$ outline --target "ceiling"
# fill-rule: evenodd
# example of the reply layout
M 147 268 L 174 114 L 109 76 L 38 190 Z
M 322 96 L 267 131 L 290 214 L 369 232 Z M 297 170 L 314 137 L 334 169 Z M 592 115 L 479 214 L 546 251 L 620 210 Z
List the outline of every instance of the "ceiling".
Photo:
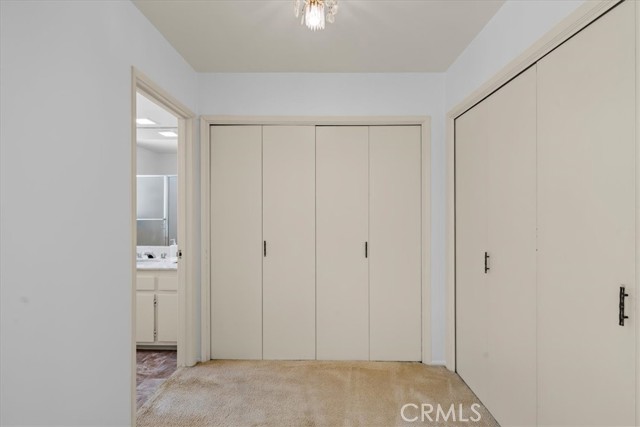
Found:
M 136 119 L 144 118 L 152 120 L 156 124 L 146 125 L 137 125 L 137 145 L 158 153 L 177 153 L 177 137 L 166 137 L 159 134 L 160 131 L 173 131 L 177 133 L 178 120 L 175 116 L 154 102 L 137 92 L 136 97 Z
M 314 32 L 301 25 L 294 15 L 293 0 L 164 0 L 133 0 L 134 3 L 197 72 L 444 72 L 503 4 L 504 0 L 338 0 L 339 10 L 334 24 L 327 23 L 325 30 Z

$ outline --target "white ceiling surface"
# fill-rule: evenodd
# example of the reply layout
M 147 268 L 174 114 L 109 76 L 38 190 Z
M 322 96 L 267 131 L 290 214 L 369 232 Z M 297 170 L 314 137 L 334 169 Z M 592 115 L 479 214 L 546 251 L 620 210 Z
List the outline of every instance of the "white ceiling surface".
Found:
M 132 0 L 135 4 L 197 72 L 444 72 L 500 8 L 505 0 L 339 0 L 339 10 L 334 24 L 327 23 L 325 30 L 314 32 L 301 25 L 293 13 L 293 0 L 215 0 L 211 1 L 177 0 Z
M 137 125 L 137 145 L 158 153 L 177 153 L 177 138 L 173 137 L 164 137 L 157 132 L 167 130 L 177 132 L 178 121 L 175 116 L 154 102 L 137 92 L 136 97 L 136 118 L 145 118 L 153 121 L 157 124 L 149 125 Z

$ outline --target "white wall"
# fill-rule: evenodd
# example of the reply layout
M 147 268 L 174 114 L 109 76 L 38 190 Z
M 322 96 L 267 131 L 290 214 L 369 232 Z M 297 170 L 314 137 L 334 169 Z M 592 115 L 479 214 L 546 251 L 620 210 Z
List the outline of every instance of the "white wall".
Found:
M 521 54 L 564 18 L 584 3 L 584 0 L 508 0 L 498 11 L 482 30 L 449 68 L 446 74 L 446 108 L 447 112 L 487 81 L 511 61 Z
M 138 146 L 136 158 L 137 166 L 137 175 L 177 175 L 177 154 L 156 152 L 140 146 Z
M 445 162 L 444 139 L 444 74 L 438 73 L 358 74 L 270 73 L 254 74 L 225 73 L 219 74 L 199 74 L 199 111 L 204 115 L 224 114 L 229 115 L 394 115 L 427 115 L 432 117 L 432 186 L 432 272 L 432 355 L 434 362 L 444 362 L 445 301 L 444 286 L 444 166 Z
M 62 1 L 34 2 L 0 1 L 0 190 L 1 196 L 0 219 L 0 378 L 0 425 L 129 425 L 131 412 L 131 272 L 132 264 L 130 211 L 131 154 L 130 97 L 132 64 L 188 106 L 196 111 L 196 74 L 129 1 L 76 2 Z M 100 247 L 99 258 L 87 248 Z

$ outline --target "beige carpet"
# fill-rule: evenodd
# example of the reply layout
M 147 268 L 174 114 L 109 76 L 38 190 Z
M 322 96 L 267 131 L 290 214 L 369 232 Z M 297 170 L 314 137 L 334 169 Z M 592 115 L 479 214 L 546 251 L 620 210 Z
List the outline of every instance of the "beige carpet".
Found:
M 417 363 L 377 362 L 265 361 L 212 361 L 180 369 L 162 385 L 156 394 L 139 409 L 137 422 L 138 426 L 158 427 L 275 426 L 324 426 L 328 427 L 347 426 L 373 427 L 378 426 L 498 426 L 484 407 L 474 407 L 481 417 L 480 421 L 471 406 L 479 401 L 457 375 L 442 367 L 432 367 Z M 433 405 L 432 422 L 427 418 L 419 419 L 421 404 Z M 413 422 L 402 420 L 401 407 L 408 403 L 416 404 L 405 409 L 405 417 Z M 438 403 L 443 411 L 436 419 Z M 455 422 L 450 410 L 454 404 Z M 460 421 L 460 410 L 463 418 L 470 421 Z

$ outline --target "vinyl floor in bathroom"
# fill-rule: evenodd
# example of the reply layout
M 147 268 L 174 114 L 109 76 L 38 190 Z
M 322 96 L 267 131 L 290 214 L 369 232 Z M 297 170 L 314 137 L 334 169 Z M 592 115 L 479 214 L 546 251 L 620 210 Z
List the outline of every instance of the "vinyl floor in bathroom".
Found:
M 176 354 L 178 353 L 174 350 L 137 350 L 136 357 L 137 361 L 136 382 L 136 394 L 137 408 L 139 408 L 153 395 L 160 385 L 176 371 L 177 367 Z

